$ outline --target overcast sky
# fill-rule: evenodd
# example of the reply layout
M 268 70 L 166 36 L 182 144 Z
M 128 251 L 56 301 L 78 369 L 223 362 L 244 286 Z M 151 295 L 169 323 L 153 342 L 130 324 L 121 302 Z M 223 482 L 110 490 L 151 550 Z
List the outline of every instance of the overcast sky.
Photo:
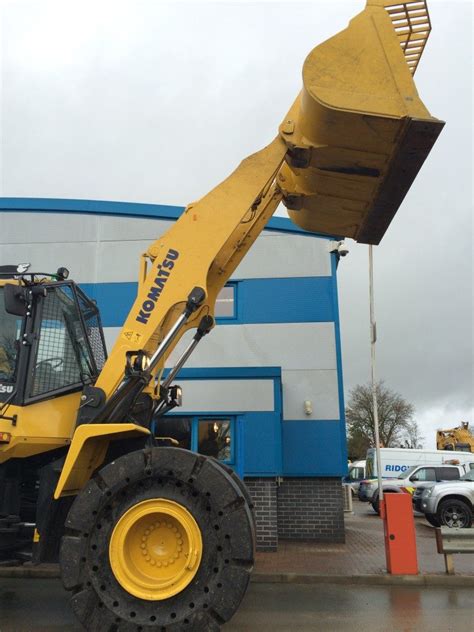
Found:
M 300 88 L 302 63 L 310 49 L 343 28 L 365 4 L 363 0 L 314 0 L 310 2 L 163 2 L 148 0 L 1 0 L 0 196 L 84 198 L 184 205 L 201 196 L 231 172 L 242 158 L 265 145 L 275 136 L 279 124 Z M 473 421 L 473 325 L 472 52 L 473 12 L 470 0 L 429 1 L 433 30 L 415 77 L 420 95 L 431 114 L 448 122 L 380 246 L 375 249 L 376 310 L 378 327 L 377 368 L 378 376 L 415 405 L 426 447 L 433 447 L 436 427 L 453 427 L 462 419 Z M 345 392 L 369 379 L 367 247 L 350 242 L 350 253 L 338 266 Z

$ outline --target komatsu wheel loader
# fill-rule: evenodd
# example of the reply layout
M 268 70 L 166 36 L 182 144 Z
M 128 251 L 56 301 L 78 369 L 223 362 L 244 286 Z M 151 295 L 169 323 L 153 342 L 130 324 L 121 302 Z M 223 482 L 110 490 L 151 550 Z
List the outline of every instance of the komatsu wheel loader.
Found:
M 110 354 L 107 358 L 98 309 L 60 267 L 54 275 L 15 265 L 0 269 L 0 550 L 11 552 L 28 538 L 33 525 L 34 563 L 53 560 L 59 549 L 61 575 L 77 618 L 87 630 L 216 630 L 233 616 L 245 593 L 254 559 L 255 526 L 250 496 L 236 474 L 216 460 L 186 450 L 159 445 L 159 419 L 180 402 L 181 392 L 174 378 L 200 340 L 213 329 L 215 298 L 282 201 L 293 221 L 306 230 L 350 237 L 365 244 L 379 244 L 444 124 L 431 116 L 419 97 L 412 78 L 431 28 L 425 1 L 396 4 L 382 0 L 371 0 L 343 31 L 313 49 L 303 66 L 303 87 L 269 146 L 245 159 L 229 177 L 199 201 L 189 204 L 175 225 L 152 243 L 142 258 L 137 298 Z M 169 373 L 163 373 L 166 360 L 186 330 L 196 331 L 193 340 Z M 156 434 L 151 419 L 158 419 Z

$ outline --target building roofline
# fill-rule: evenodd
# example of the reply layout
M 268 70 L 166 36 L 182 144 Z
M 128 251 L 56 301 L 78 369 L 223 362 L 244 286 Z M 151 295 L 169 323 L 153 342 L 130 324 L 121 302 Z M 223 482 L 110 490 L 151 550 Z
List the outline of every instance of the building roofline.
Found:
M 49 198 L 0 197 L 0 212 L 33 212 L 74 213 L 133 217 L 153 219 L 178 219 L 185 208 L 181 206 L 128 202 L 96 200 Z M 295 225 L 290 219 L 282 217 L 273 217 L 264 229 L 275 231 L 329 239 L 340 239 L 339 237 L 309 232 Z

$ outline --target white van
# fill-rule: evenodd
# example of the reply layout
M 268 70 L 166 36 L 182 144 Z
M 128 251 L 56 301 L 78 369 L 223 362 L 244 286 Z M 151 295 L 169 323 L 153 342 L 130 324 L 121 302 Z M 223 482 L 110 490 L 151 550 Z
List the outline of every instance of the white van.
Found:
M 382 478 L 394 478 L 414 466 L 423 465 L 464 464 L 474 462 L 474 454 L 466 452 L 439 450 L 411 449 L 395 448 L 381 448 L 381 472 Z M 366 462 L 366 478 L 370 479 L 378 476 L 377 470 L 376 453 L 376 448 L 369 448 L 367 451 Z
M 343 479 L 343 483 L 350 486 L 353 494 L 357 494 L 359 487 L 360 481 L 366 479 L 366 460 L 358 460 L 360 461 L 355 461 L 349 464 L 348 469 L 348 473 Z

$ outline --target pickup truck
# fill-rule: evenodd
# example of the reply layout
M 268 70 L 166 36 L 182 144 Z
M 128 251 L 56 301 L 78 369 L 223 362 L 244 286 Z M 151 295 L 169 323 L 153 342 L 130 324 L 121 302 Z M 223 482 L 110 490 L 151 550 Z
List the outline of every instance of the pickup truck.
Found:
M 471 469 L 458 480 L 436 483 L 430 486 L 419 486 L 413 498 L 414 509 L 423 513 L 430 524 L 437 527 L 442 526 L 457 528 L 468 528 L 472 526 L 474 501 L 474 469 Z
M 396 478 L 383 479 L 382 484 L 384 493 L 408 493 L 413 494 L 416 488 L 428 482 L 454 481 L 460 479 L 466 472 L 466 465 L 445 465 L 424 465 L 414 466 L 402 473 Z M 377 479 L 369 479 L 360 482 L 358 497 L 361 502 L 370 502 L 375 512 L 379 514 L 379 503 L 378 484 Z

